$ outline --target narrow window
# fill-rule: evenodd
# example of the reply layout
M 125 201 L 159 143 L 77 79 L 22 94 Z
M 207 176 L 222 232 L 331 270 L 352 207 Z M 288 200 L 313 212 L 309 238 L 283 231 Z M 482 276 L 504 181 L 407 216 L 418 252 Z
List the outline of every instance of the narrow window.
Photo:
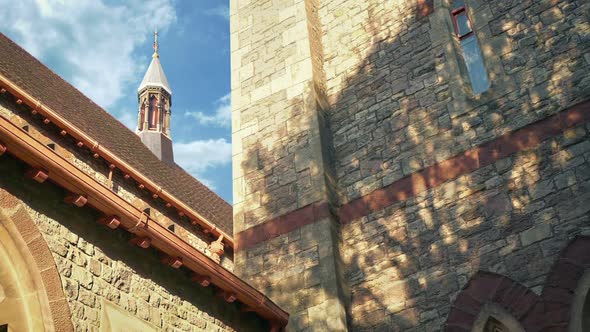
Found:
M 150 97 L 149 104 L 148 125 L 148 129 L 152 130 L 156 130 L 157 128 L 158 121 L 159 115 L 158 105 L 158 101 L 157 96 L 153 95 Z
M 490 83 L 478 42 L 473 30 L 471 21 L 468 15 L 464 0 L 454 0 L 451 13 L 456 37 L 459 39 L 463 53 L 464 60 L 469 76 L 473 92 L 478 95 L 490 88 Z
M 145 119 L 146 106 L 146 102 L 145 101 L 141 104 L 140 111 L 138 125 L 138 130 L 141 131 L 144 129 L 143 127 Z

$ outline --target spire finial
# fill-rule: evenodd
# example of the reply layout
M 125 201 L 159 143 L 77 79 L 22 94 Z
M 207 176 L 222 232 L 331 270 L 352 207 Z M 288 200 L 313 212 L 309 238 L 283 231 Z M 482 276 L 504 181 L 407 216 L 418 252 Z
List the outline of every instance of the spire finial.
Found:
M 153 57 L 155 58 L 159 57 L 158 52 L 159 47 L 158 44 L 158 34 L 157 27 L 154 32 L 154 46 L 153 44 L 154 52 Z

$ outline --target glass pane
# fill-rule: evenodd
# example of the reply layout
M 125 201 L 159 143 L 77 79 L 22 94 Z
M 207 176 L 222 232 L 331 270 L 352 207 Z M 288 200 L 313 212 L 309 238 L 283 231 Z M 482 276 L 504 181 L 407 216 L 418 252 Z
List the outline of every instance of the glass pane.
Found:
M 461 41 L 465 63 L 468 71 L 473 91 L 475 94 L 479 94 L 487 90 L 490 86 L 490 82 L 483 60 L 479 46 L 475 34 Z
M 465 35 L 471 32 L 472 30 L 469 20 L 465 11 L 462 11 L 462 12 L 456 15 L 457 27 L 457 33 L 460 37 Z
M 484 329 L 484 332 L 505 332 L 509 331 L 504 327 L 504 325 L 495 319 L 491 317 L 488 320 Z
M 465 6 L 464 0 L 455 0 L 454 2 L 453 0 L 452 9 L 454 10 Z

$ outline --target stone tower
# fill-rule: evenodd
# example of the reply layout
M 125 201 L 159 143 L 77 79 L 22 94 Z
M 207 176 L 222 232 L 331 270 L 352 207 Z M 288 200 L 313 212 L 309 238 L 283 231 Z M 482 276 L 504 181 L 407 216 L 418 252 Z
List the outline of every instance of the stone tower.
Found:
M 346 329 L 347 287 L 343 283 L 339 245 L 338 221 L 333 212 L 336 205 L 334 174 L 330 159 L 330 136 L 327 129 L 325 86 L 325 77 L 322 65 L 321 28 L 319 24 L 319 1 L 296 0 L 287 5 L 285 1 L 274 2 L 268 7 L 252 3 L 241 6 L 242 1 L 232 0 L 232 114 L 234 154 L 234 231 L 238 247 L 236 260 L 238 273 L 277 301 L 291 313 L 290 326 L 297 330 L 309 327 L 313 331 L 341 331 Z
M 159 60 L 158 47 L 158 34 L 156 30 L 154 34 L 154 51 L 151 62 L 143 79 L 138 89 L 138 97 L 139 107 L 137 133 L 145 145 L 161 160 L 170 164 L 174 164 L 173 151 L 170 129 L 171 105 L 172 102 L 171 97 L 172 93 L 170 87 Z
M 588 41 L 590 2 L 563 0 L 260 0 L 231 0 L 233 162 L 234 166 L 234 224 L 237 272 L 291 313 L 289 327 L 292 331 L 471 331 L 473 326 L 486 326 L 485 330 L 536 331 L 553 326 L 565 326 L 576 305 L 562 299 L 576 293 L 586 297 L 581 266 L 566 280 L 561 258 L 581 259 L 581 252 L 570 249 L 587 246 L 590 232 L 590 158 L 590 45 Z M 558 306 L 548 294 L 559 295 Z

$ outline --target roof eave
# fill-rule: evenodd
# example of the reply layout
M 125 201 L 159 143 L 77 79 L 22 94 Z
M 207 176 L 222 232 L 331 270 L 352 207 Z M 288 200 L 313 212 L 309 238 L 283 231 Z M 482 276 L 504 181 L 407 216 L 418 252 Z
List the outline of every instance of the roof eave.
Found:
M 44 116 L 60 128 L 89 148 L 100 157 L 104 159 L 109 163 L 120 169 L 123 173 L 127 174 L 143 185 L 146 189 L 177 208 L 178 211 L 186 215 L 193 221 L 201 226 L 204 230 L 209 232 L 218 237 L 223 236 L 223 243 L 234 249 L 234 240 L 232 235 L 226 233 L 199 213 L 152 181 L 147 177 L 120 158 L 108 149 L 82 131 L 56 112 L 29 94 L 23 89 L 0 73 L 0 85 L 4 86 L 10 93 L 21 99 L 28 105 L 38 113 Z

